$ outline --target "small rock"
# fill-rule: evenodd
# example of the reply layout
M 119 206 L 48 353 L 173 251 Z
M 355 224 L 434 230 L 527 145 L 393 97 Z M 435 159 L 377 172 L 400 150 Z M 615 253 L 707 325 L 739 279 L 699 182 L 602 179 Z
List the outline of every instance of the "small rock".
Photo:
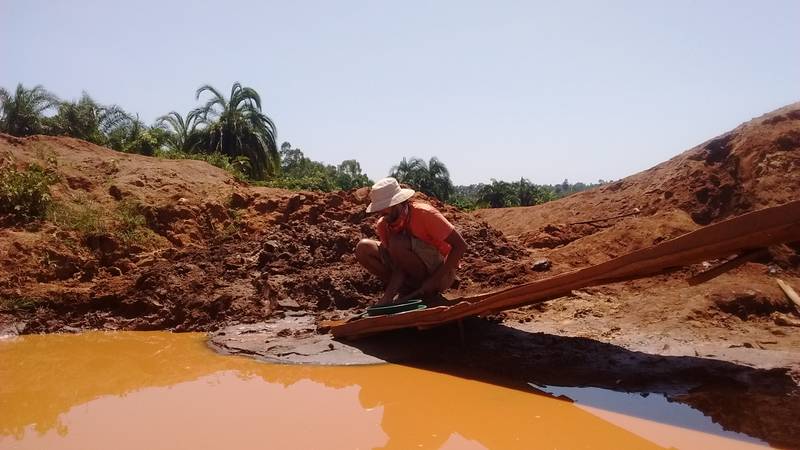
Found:
M 364 204 L 369 203 L 369 194 L 371 189 L 368 187 L 363 187 L 356 190 L 353 194 L 355 198 L 356 202 Z
M 787 326 L 800 327 L 800 320 L 795 319 L 784 314 L 774 313 L 772 317 L 775 324 L 781 326 Z
M 268 240 L 262 243 L 262 250 L 272 253 L 277 253 L 278 249 L 280 248 L 280 244 L 277 242 L 273 240 Z
M 774 264 L 769 264 L 767 269 L 767 273 L 770 275 L 775 275 L 779 274 L 784 271 L 778 266 Z
M 238 192 L 234 192 L 231 196 L 230 202 L 230 206 L 234 208 L 246 208 L 252 200 L 247 196 Z
M 306 199 L 306 196 L 301 194 L 296 194 L 290 197 L 285 208 L 285 213 L 290 214 L 298 210 L 302 206 Z
M 301 309 L 301 307 L 294 299 L 290 298 L 285 298 L 277 300 L 277 305 L 281 308 L 287 310 L 292 310 L 292 311 Z
M 275 334 L 279 337 L 285 337 L 290 336 L 292 335 L 292 331 L 290 329 L 286 328 L 279 331 Z
M 254 209 L 260 213 L 264 213 L 272 211 L 276 209 L 278 204 L 274 199 L 264 201 L 264 200 L 255 201 L 254 205 Z
M 540 258 L 533 262 L 532 267 L 533 270 L 538 271 L 548 271 L 552 267 L 552 263 L 549 259 L 545 258 Z

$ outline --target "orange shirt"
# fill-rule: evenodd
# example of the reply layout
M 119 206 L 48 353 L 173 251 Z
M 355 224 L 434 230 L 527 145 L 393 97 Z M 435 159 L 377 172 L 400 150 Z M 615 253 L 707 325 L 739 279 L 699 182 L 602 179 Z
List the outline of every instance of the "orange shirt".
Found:
M 411 202 L 409 210 L 409 220 L 407 226 L 412 236 L 430 244 L 437 248 L 442 256 L 446 257 L 449 253 L 452 247 L 444 240 L 454 231 L 454 226 L 434 207 L 424 202 Z M 387 242 L 389 234 L 389 228 L 385 217 L 381 217 L 377 223 L 377 233 L 381 242 Z

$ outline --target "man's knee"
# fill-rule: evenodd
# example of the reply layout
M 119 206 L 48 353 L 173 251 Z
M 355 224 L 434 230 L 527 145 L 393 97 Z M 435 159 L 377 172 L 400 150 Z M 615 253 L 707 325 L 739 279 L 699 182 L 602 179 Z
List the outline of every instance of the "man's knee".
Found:
M 379 248 L 379 242 L 369 239 L 361 239 L 357 244 L 355 248 L 355 254 L 357 259 L 362 261 L 367 258 L 376 257 L 378 256 Z

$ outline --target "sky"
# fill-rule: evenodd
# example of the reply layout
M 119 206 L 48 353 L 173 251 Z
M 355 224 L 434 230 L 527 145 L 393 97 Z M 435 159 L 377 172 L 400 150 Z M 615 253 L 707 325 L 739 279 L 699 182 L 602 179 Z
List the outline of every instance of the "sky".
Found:
M 9 89 L 40 84 L 63 99 L 77 99 L 84 90 L 100 103 L 121 105 L 148 123 L 174 109 L 184 115 L 200 103 L 194 98 L 197 88 L 208 83 L 227 95 L 236 80 L 259 91 L 264 112 L 276 122 L 279 142 L 287 141 L 313 159 L 332 164 L 355 158 L 372 179 L 382 178 L 402 157 L 439 158 L 448 167 L 454 184 L 486 183 L 492 178 L 513 181 L 523 177 L 540 184 L 618 179 L 646 169 L 760 115 L 800 99 L 800 1 L 677 0 L 665 1 L 334 1 L 80 1 L 0 0 L 0 86 Z

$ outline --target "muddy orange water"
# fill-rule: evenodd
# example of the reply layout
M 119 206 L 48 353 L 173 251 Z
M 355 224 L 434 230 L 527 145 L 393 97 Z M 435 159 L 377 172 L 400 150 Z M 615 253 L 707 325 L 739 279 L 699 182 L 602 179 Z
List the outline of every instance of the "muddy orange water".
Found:
M 536 389 L 519 390 L 404 366 L 323 367 L 271 365 L 243 358 L 217 355 L 205 346 L 203 334 L 123 333 L 27 336 L 0 340 L 0 449 L 257 449 L 389 448 L 393 449 L 526 448 L 571 449 L 756 448 L 762 445 L 748 437 L 721 431 L 712 432 L 666 424 L 650 419 L 604 409 L 597 401 L 591 407 L 556 399 Z M 571 396 L 581 396 L 574 387 Z

